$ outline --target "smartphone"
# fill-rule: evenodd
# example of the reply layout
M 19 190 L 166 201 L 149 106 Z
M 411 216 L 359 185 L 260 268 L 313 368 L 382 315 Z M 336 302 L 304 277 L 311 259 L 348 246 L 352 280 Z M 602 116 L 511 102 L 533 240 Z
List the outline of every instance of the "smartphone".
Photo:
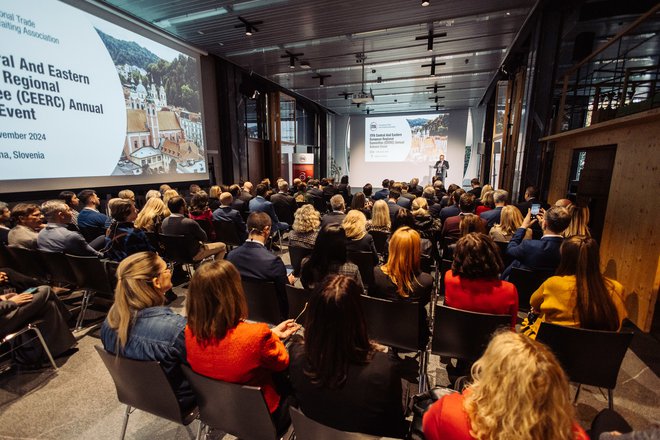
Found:
M 39 289 L 36 287 L 32 287 L 27 289 L 21 293 L 33 293 L 37 291 Z
M 538 215 L 540 210 L 541 205 L 539 204 L 532 204 L 531 209 L 531 215 L 534 216 Z

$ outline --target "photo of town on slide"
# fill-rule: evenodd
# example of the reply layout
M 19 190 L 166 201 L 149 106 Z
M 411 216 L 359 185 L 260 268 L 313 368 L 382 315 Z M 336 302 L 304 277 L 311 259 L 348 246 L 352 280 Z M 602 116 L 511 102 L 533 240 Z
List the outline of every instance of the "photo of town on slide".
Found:
M 404 160 L 414 162 L 429 162 L 436 161 L 440 154 L 447 154 L 448 126 L 449 114 L 440 114 L 438 115 L 417 115 L 410 119 L 406 119 L 410 126 L 412 135 L 411 146 L 408 157 Z
M 151 49 L 134 41 L 128 41 L 112 34 L 106 25 L 103 30 L 95 25 L 96 30 L 111 56 L 121 82 L 126 105 L 127 131 L 122 153 L 112 175 L 166 174 L 179 173 L 205 173 L 206 169 L 201 112 L 200 89 L 196 59 L 170 49 L 163 51 L 163 46 L 153 43 Z M 164 59 L 155 53 L 172 53 L 172 59 Z

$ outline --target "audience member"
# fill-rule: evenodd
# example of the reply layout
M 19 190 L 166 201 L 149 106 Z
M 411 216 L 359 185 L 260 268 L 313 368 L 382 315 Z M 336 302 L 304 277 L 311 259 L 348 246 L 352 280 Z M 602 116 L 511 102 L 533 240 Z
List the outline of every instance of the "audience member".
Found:
M 397 204 L 402 207 L 410 210 L 412 206 L 412 201 L 414 200 L 415 196 L 407 192 L 408 188 L 408 184 L 404 182 L 402 183 L 398 183 L 393 187 L 400 192 L 400 196 L 397 200 Z
M 74 192 L 70 191 L 61 191 L 57 198 L 64 201 L 70 208 L 72 216 L 72 223 L 77 225 L 77 220 L 79 213 L 77 209 L 79 206 L 80 202 L 77 196 Z
M 43 220 L 44 218 L 39 208 L 36 204 L 28 203 L 18 203 L 12 210 L 11 215 L 14 220 L 15 225 L 8 233 L 8 245 L 13 246 L 29 249 L 36 249 L 38 233 L 44 228 Z
M 220 242 L 208 243 L 208 238 L 205 232 L 196 221 L 185 217 L 186 211 L 186 201 L 180 196 L 175 196 L 168 201 L 168 208 L 172 214 L 163 220 L 161 229 L 162 234 L 171 235 L 180 235 L 191 238 L 189 251 L 195 261 L 199 261 L 212 256 L 217 259 L 222 259 L 226 252 L 226 245 Z
M 334 195 L 338 195 L 337 188 L 334 186 L 333 179 L 329 178 L 323 178 L 320 182 L 321 189 L 323 194 L 323 200 L 327 203 Z M 343 201 L 343 196 L 342 199 Z
M 437 219 L 431 216 L 428 210 L 428 202 L 426 198 L 422 197 L 419 197 L 412 201 L 412 212 L 414 219 L 414 229 L 420 233 L 421 237 L 431 240 L 433 243 L 437 243 L 440 238 L 441 228 L 441 222 Z
M 304 414 L 322 424 L 341 430 L 388 437 L 403 438 L 407 430 L 402 403 L 402 388 L 397 363 L 385 353 L 378 351 L 368 338 L 367 327 L 360 301 L 361 289 L 351 278 L 340 275 L 331 275 L 320 285 L 311 297 L 306 315 L 304 341 L 296 335 L 289 349 L 291 358 L 289 372 L 295 395 Z
M 358 267 L 347 260 L 346 243 L 346 237 L 344 229 L 339 225 L 335 224 L 331 224 L 322 227 L 317 237 L 314 248 L 310 256 L 303 259 L 301 266 L 301 276 L 300 280 L 304 288 L 312 290 L 328 275 L 333 274 L 338 274 L 345 275 L 354 279 L 360 288 L 364 288 Z
M 500 223 L 500 219 L 503 207 L 504 208 L 508 200 L 508 192 L 504 190 L 497 190 L 492 193 L 493 195 L 493 208 L 479 214 L 482 219 L 486 220 L 487 224 L 487 228 L 490 230 L 495 224 Z M 522 223 L 522 217 L 520 217 L 521 221 Z
M 103 257 L 102 253 L 97 250 L 103 247 L 105 240 L 105 236 L 103 235 L 94 240 L 92 243 L 88 244 L 83 236 L 79 232 L 66 229 L 71 222 L 71 215 L 69 206 L 60 200 L 50 200 L 43 203 L 41 209 L 47 222 L 46 226 L 39 234 L 37 240 L 37 246 L 39 250 L 50 252 L 55 252 L 83 256 L 94 256 Z
M 212 212 L 216 210 L 220 205 L 220 196 L 222 193 L 222 188 L 218 185 L 214 185 L 209 188 L 208 201 L 208 207 Z
M 160 233 L 163 220 L 170 215 L 170 211 L 162 200 L 158 197 L 150 197 L 147 201 L 144 207 L 137 215 L 137 217 L 134 223 L 134 227 L 150 233 Z
M 187 326 L 185 332 L 187 359 L 194 371 L 202 375 L 223 381 L 260 387 L 277 431 L 281 435 L 289 425 L 288 398 L 277 390 L 272 374 L 285 371 L 289 364 L 289 355 L 282 341 L 298 330 L 300 326 L 289 319 L 270 329 L 263 323 L 249 323 L 245 321 L 248 312 L 239 272 L 230 261 L 217 260 L 200 266 L 195 272 L 190 283 L 186 304 Z M 248 222 L 255 216 L 262 216 L 269 220 L 267 215 L 260 213 L 252 213 Z
M 562 234 L 565 238 L 578 235 L 583 236 L 591 236 L 590 230 L 588 226 L 590 216 L 590 212 L 588 206 L 579 206 L 573 203 L 568 209 L 571 219 L 567 229 Z
M 237 210 L 232 208 L 233 200 L 231 193 L 227 192 L 221 193 L 219 200 L 221 205 L 213 212 L 213 220 L 223 222 L 231 222 L 236 232 L 236 235 L 242 243 L 247 239 L 247 227 L 241 215 Z
M 320 227 L 321 222 L 320 215 L 314 208 L 313 205 L 305 204 L 295 212 L 294 220 L 292 230 L 288 233 L 289 245 L 291 246 L 309 249 L 313 249 Z
M 567 209 L 573 204 L 571 200 L 564 198 L 557 200 L 554 205 L 555 206 L 559 207 L 563 207 Z
M 363 188 L 362 192 L 364 193 L 366 199 L 371 202 L 373 190 L 373 186 L 369 183 L 368 183 L 364 185 Z
M 416 176 L 410 180 L 409 186 L 409 190 L 408 191 L 412 194 L 417 197 L 421 197 L 423 192 L 423 188 L 419 184 L 419 180 Z
M 112 202 L 110 211 L 113 221 L 107 232 L 104 256 L 114 261 L 121 261 L 130 255 L 140 252 L 150 251 L 155 252 L 144 232 L 140 229 L 136 229 L 133 223 L 137 217 L 137 212 L 134 203 L 129 199 L 123 199 L 119 198 Z
M 4 244 L 8 244 L 8 236 L 10 229 L 9 225 L 11 216 L 11 212 L 7 203 L 0 201 L 0 243 Z
M 367 220 L 371 218 L 371 211 L 372 205 L 363 192 L 359 192 L 352 196 L 351 203 L 351 210 L 357 210 L 363 213 L 367 219 Z
M 435 196 L 435 189 L 431 186 L 426 186 L 423 190 L 421 197 L 426 199 L 428 206 L 431 207 L 439 203 Z
M 263 212 L 269 215 L 273 230 L 277 232 L 279 231 L 284 232 L 289 228 L 289 224 L 280 221 L 275 211 L 272 203 L 265 198 L 269 189 L 267 185 L 261 182 L 256 188 L 256 197 L 255 197 L 249 201 L 249 210 L 251 213 L 258 212 Z
M 78 216 L 77 225 L 85 235 L 85 229 L 98 230 L 98 231 L 107 229 L 111 222 L 111 218 L 97 210 L 100 203 L 100 199 L 94 190 L 90 189 L 80 191 L 78 197 L 83 207 Z M 92 238 L 91 235 L 88 237 Z
M 337 191 L 344 199 L 345 204 L 348 205 L 351 200 L 351 188 L 349 184 L 349 176 L 345 175 L 341 177 L 340 182 L 337 186 Z
M 207 193 L 202 190 L 197 190 L 191 197 L 189 213 L 189 217 L 197 222 L 207 234 L 209 241 L 215 241 L 215 230 L 212 223 L 213 217 L 213 212 L 209 207 L 209 199 Z
M 293 224 L 294 218 L 294 214 L 297 208 L 296 199 L 289 194 L 289 186 L 287 182 L 283 180 L 278 182 L 278 193 L 272 195 L 270 200 L 279 219 L 289 225 Z
M 584 236 L 575 236 L 565 239 L 561 246 L 561 260 L 555 276 L 548 278 L 531 297 L 532 313 L 539 316 L 532 322 L 525 318 L 520 331 L 534 338 L 542 321 L 561 325 L 598 330 L 616 331 L 620 329 L 622 322 L 626 315 L 623 286 L 616 281 L 603 276 L 601 270 L 598 244 L 593 238 Z
M 455 439 L 532 439 L 555 440 L 589 440 L 587 434 L 574 420 L 574 409 L 570 400 L 568 379 L 552 352 L 545 346 L 521 335 L 508 331 L 501 331 L 491 341 L 484 354 L 472 367 L 472 384 L 462 393 L 449 394 L 434 403 L 426 413 L 423 420 L 423 429 L 426 440 Z
M 172 199 L 174 197 L 178 197 L 179 195 L 179 193 L 174 189 L 169 189 L 165 191 L 163 195 L 163 201 L 167 206 L 168 204 L 170 199 Z
M 122 199 L 128 200 L 135 204 L 135 194 L 132 190 L 128 189 L 124 189 L 120 191 L 119 192 L 117 198 Z
M 478 204 L 475 210 L 475 213 L 480 216 L 483 213 L 491 210 L 495 208 L 494 199 L 494 191 L 482 191 L 482 194 Z
M 514 260 L 502 275 L 503 279 L 507 279 L 513 267 L 517 267 L 530 270 L 553 272 L 559 264 L 560 258 L 560 247 L 563 240 L 561 234 L 566 228 L 570 221 L 570 215 L 565 208 L 553 207 L 539 215 L 543 235 L 540 240 L 523 240 L 528 228 L 538 220 L 531 218 L 531 211 L 528 212 L 520 227 L 516 231 L 510 241 L 506 251 L 507 255 Z
M 366 232 L 366 218 L 363 213 L 357 210 L 351 210 L 346 216 L 342 224 L 347 238 L 346 251 L 350 252 L 371 253 L 374 265 L 378 265 L 378 254 L 374 242 L 373 237 Z
M 162 195 L 160 191 L 152 189 L 150 190 L 148 190 L 145 196 L 146 203 L 147 202 L 152 198 L 155 198 L 162 199 Z
M 173 189 L 167 184 L 161 184 L 159 188 L 159 192 L 160 192 L 163 198 L 164 198 L 164 196 L 167 191 Z
M 538 190 L 535 186 L 530 186 L 526 188 L 524 195 L 524 202 L 519 204 L 515 205 L 520 211 L 522 216 L 525 216 L 528 210 L 532 208 L 532 205 L 537 204 L 546 211 L 549 207 L 549 205 L 538 198 Z M 540 223 L 535 223 L 531 225 L 534 239 L 539 239 L 543 234 Z
M 184 410 L 192 408 L 195 402 L 194 395 L 181 370 L 180 365 L 187 362 L 185 336 L 186 318 L 165 307 L 165 294 L 172 286 L 172 274 L 165 262 L 154 252 L 141 252 L 129 256 L 120 263 L 117 272 L 117 283 L 114 302 L 102 326 L 100 335 L 105 351 L 130 359 L 146 361 L 158 361 L 166 374 L 178 400 L 180 407 Z
M 450 197 L 452 202 L 450 205 L 448 200 L 448 205 L 444 207 L 438 212 L 438 216 L 442 222 L 444 228 L 444 224 L 448 218 L 459 215 L 461 211 L 459 207 L 459 203 L 462 195 L 466 193 L 462 188 L 457 188 Z M 435 211 L 430 211 L 433 216 L 433 212 Z
M 243 183 L 243 184 L 240 196 L 238 198 L 244 202 L 246 206 L 253 197 L 252 193 L 253 189 L 253 185 L 251 182 L 247 181 Z
M 293 195 L 294 199 L 296 203 L 296 206 L 301 206 L 299 205 L 313 203 L 312 198 L 307 192 L 307 184 L 302 181 L 296 185 L 296 191 Z
M 497 242 L 509 242 L 518 228 L 520 228 L 523 222 L 523 218 L 518 208 L 512 205 L 502 207 L 499 221 L 495 223 L 489 232 L 490 237 Z M 528 228 L 525 232 L 523 239 L 527 240 L 532 238 L 532 230 Z
M 481 184 L 478 178 L 473 178 L 470 183 L 471 189 L 467 192 L 469 193 L 473 195 L 474 195 L 475 199 L 479 199 L 480 198 L 482 193 L 482 189 Z
M 315 206 L 318 211 L 321 205 L 324 205 L 323 198 L 323 191 L 319 187 L 319 180 L 313 179 L 308 181 L 307 186 L 307 193 L 310 198 L 311 203 Z M 323 207 L 323 210 L 320 210 L 320 212 L 325 212 L 327 208 Z
M 238 184 L 234 184 L 228 187 L 228 191 L 232 196 L 233 200 L 231 205 L 232 209 L 234 209 L 238 211 L 244 219 L 247 218 L 248 202 L 246 202 L 240 198 L 241 194 L 241 189 Z
M 227 260 L 234 264 L 243 278 L 248 278 L 253 280 L 270 281 L 274 282 L 281 314 L 284 320 L 288 315 L 288 303 L 285 286 L 288 282 L 286 268 L 281 258 L 266 249 L 265 244 L 271 233 L 271 218 L 264 212 L 252 212 L 247 220 L 248 238 L 245 243 L 231 251 L 227 256 Z
M 387 204 L 384 200 L 379 200 L 374 203 L 372 211 L 372 218 L 367 221 L 366 227 L 367 231 L 376 231 L 381 232 L 390 233 L 392 223 Z
M 398 204 L 398 201 L 400 197 L 400 191 L 394 186 L 390 188 L 389 194 L 387 200 L 387 204 L 389 211 L 389 213 L 392 223 L 394 223 L 394 220 L 397 214 L 400 210 L 407 209 Z
M 334 224 L 341 225 L 346 215 L 345 212 L 345 207 L 344 200 L 342 196 L 337 194 L 330 198 L 331 211 L 324 215 L 321 220 L 321 228 L 327 225 Z
M 392 224 L 392 234 L 400 228 L 404 227 L 408 227 L 414 229 L 415 224 L 415 220 L 412 212 L 406 209 L 402 208 L 397 214 Z M 436 255 L 433 249 L 433 244 L 431 240 L 425 238 L 421 238 L 420 243 L 421 249 L 421 253 L 422 257 L 430 258 Z
M 460 225 L 463 218 L 467 216 L 474 216 L 483 223 L 483 229 L 486 230 L 487 221 L 475 215 L 474 213 L 476 206 L 475 196 L 471 193 L 465 193 L 460 196 L 459 203 L 460 214 L 448 218 L 444 221 L 441 234 L 443 237 L 458 238 L 460 237 Z
M 389 189 L 390 183 L 389 179 L 384 179 L 382 182 L 382 188 L 373 195 L 373 199 L 374 201 L 381 200 L 386 200 L 389 196 Z

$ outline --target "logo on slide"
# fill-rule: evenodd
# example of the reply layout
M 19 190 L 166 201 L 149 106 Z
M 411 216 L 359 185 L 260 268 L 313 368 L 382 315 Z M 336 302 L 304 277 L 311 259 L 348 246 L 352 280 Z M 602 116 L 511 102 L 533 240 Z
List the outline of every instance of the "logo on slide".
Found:
M 376 122 L 372 122 L 370 125 L 370 130 L 372 131 L 376 131 L 377 129 L 377 124 Z

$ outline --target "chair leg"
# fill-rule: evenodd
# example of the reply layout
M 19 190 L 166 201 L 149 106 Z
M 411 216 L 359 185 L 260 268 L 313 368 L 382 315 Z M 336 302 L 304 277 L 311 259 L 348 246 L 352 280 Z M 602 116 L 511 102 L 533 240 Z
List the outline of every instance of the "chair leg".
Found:
M 579 395 L 581 390 L 581 384 L 578 384 L 577 390 L 573 401 L 573 405 L 576 405 L 578 400 Z
M 131 406 L 127 404 L 126 409 L 124 416 L 122 429 L 120 437 L 120 440 L 124 440 L 127 427 L 128 421 L 131 411 Z
M 79 332 L 82 328 L 82 325 L 86 311 L 88 307 L 91 294 L 91 291 L 85 289 L 81 303 L 81 306 L 77 320 L 75 330 Z
M 39 329 L 35 326 L 31 324 L 28 327 L 35 332 L 50 362 L 54 369 L 54 370 L 58 370 L 58 368 L 56 364 L 48 347 L 43 338 L 42 334 Z
M 608 403 L 609 409 L 613 411 L 614 410 L 613 405 L 613 391 L 612 389 L 608 389 Z
M 419 393 L 425 392 L 429 389 L 427 373 L 428 353 L 426 350 L 420 351 L 419 368 L 419 374 L 418 381 Z
M 196 437 L 196 440 L 201 440 L 202 436 L 202 432 L 204 431 L 205 425 L 200 419 Z

